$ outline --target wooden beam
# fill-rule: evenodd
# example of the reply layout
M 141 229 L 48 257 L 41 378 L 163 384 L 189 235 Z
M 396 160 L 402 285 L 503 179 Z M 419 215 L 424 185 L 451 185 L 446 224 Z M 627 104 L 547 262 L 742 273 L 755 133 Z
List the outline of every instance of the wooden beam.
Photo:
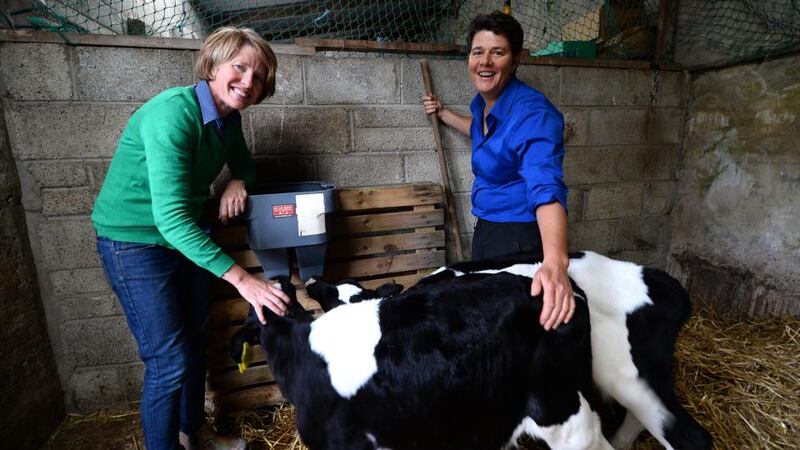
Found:
M 535 57 L 523 52 L 520 64 L 529 65 L 563 66 L 578 67 L 613 68 L 626 69 L 652 70 L 671 71 L 683 71 L 682 67 L 675 64 L 659 64 L 648 61 L 620 60 L 582 59 L 576 58 L 554 57 Z
M 396 42 L 373 41 L 338 39 L 296 38 L 295 44 L 302 47 L 309 47 L 318 50 L 328 50 L 374 52 L 402 53 L 437 54 L 453 54 L 458 55 L 465 54 L 465 50 L 463 46 L 452 44 L 420 43 Z
M 75 33 L 59 33 L 37 30 L 10 30 L 0 29 L 0 42 L 56 43 L 89 46 L 122 47 L 187 50 L 199 50 L 203 40 L 187 38 L 171 38 L 121 35 L 110 35 Z M 276 54 L 286 54 L 312 56 L 315 54 L 314 49 L 295 45 L 271 43 L 270 46 Z
M 663 63 L 670 55 L 672 47 L 679 0 L 660 0 L 658 21 L 657 28 L 656 46 L 654 59 L 658 63 Z

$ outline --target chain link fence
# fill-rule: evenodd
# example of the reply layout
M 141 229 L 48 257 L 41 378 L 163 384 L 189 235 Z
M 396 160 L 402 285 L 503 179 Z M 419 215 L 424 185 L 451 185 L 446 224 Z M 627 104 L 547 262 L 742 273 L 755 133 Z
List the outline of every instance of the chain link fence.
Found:
M 508 8 L 526 30 L 525 47 L 535 55 L 620 59 L 653 59 L 661 0 L 531 0 L 495 1 L 473 0 L 210 0 L 23 0 L 32 2 L 28 8 L 6 9 L 2 13 L 7 27 L 29 27 L 61 32 L 200 38 L 222 25 L 250 26 L 270 41 L 290 43 L 301 37 L 397 42 L 464 44 L 469 23 L 475 15 Z M 722 64 L 755 59 L 800 48 L 800 0 L 680 0 L 675 20 L 674 49 L 675 60 L 689 67 L 711 62 Z

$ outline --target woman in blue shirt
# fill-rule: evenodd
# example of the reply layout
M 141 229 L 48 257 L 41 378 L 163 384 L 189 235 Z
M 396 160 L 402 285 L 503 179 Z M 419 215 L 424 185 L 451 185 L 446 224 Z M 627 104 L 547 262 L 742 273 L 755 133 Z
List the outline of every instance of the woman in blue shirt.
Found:
M 567 190 L 563 180 L 563 117 L 553 104 L 541 93 L 517 79 L 515 73 L 520 61 L 523 38 L 522 28 L 514 18 L 498 11 L 486 16 L 481 14 L 472 21 L 468 37 L 469 56 L 468 69 L 471 81 L 478 92 L 470 106 L 471 116 L 462 116 L 444 107 L 436 96 L 422 96 L 426 114 L 436 113 L 441 121 L 472 138 L 472 169 L 475 176 L 472 193 L 472 212 L 478 218 L 473 237 L 472 259 L 499 259 L 518 252 L 535 252 L 543 255 L 541 268 L 533 276 L 531 295 L 543 294 L 543 309 L 539 321 L 547 330 L 570 320 L 574 310 L 574 299 L 568 276 L 566 197 Z

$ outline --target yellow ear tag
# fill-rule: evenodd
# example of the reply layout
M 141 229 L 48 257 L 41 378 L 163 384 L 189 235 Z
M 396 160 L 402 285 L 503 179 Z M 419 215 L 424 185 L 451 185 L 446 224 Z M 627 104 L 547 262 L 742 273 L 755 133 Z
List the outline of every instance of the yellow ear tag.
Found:
M 239 371 L 241 375 L 247 370 L 248 364 L 252 361 L 253 357 L 253 352 L 248 342 L 244 342 L 242 348 L 241 361 L 238 365 Z

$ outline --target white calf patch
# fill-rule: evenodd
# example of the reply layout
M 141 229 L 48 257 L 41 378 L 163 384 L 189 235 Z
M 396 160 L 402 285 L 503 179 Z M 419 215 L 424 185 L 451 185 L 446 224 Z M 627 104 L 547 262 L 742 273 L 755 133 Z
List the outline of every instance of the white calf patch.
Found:
M 381 299 L 376 299 L 340 306 L 326 313 L 312 323 L 309 338 L 309 347 L 326 361 L 332 386 L 343 398 L 351 398 L 377 371 L 377 364 L 374 354 L 375 347 L 381 338 L 378 310 Z
M 511 266 L 505 268 L 499 269 L 493 269 L 481 270 L 474 273 L 487 274 L 494 274 L 502 272 L 512 273 L 511 274 L 533 278 L 536 272 L 538 271 L 542 264 L 540 262 L 535 264 L 515 264 Z
M 339 300 L 345 303 L 350 303 L 350 299 L 354 296 L 362 292 L 364 290 L 357 286 L 350 284 L 342 284 L 337 286 L 338 296 Z
M 579 391 L 580 409 L 563 423 L 545 427 L 539 426 L 531 417 L 525 417 L 515 430 L 509 443 L 506 448 L 512 448 L 523 433 L 544 440 L 552 450 L 614 450 L 602 434 L 600 419 L 597 413 L 592 411 L 587 401 Z
M 632 358 L 627 325 L 627 316 L 639 308 L 653 303 L 642 275 L 642 267 L 633 263 L 614 260 L 592 252 L 585 252 L 585 258 L 571 260 L 568 273 L 587 294 L 590 314 L 593 378 L 603 394 L 612 397 L 635 415 L 637 419 L 661 441 L 662 437 L 658 433 L 673 417 L 646 382 L 641 379 Z

